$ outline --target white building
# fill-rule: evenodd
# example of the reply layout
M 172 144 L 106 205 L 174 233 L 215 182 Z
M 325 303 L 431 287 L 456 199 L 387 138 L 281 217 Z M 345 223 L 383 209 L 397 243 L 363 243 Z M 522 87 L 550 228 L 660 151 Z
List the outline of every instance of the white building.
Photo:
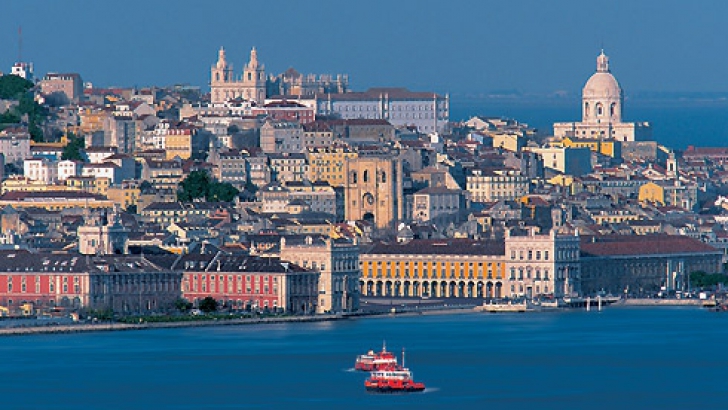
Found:
M 382 119 L 386 120 L 395 127 L 408 126 L 415 126 L 421 133 L 440 133 L 444 132 L 449 121 L 449 96 L 442 96 L 432 92 L 413 92 L 403 88 L 372 88 L 364 92 L 352 92 L 337 94 L 323 94 L 317 95 L 317 115 L 336 115 L 343 119 Z
M 234 75 L 232 64 L 229 64 L 226 59 L 225 51 L 222 47 L 219 51 L 218 61 L 211 67 L 211 103 L 221 103 L 232 99 L 241 98 L 261 104 L 264 103 L 266 96 L 266 87 L 265 66 L 258 62 L 256 48 L 251 49 L 250 60 L 245 66 L 241 77 L 237 79 Z
M 12 66 L 10 74 L 23 78 L 34 83 L 33 64 L 31 63 L 21 62 L 17 62 Z
M 467 176 L 466 188 L 470 195 L 471 202 L 492 202 L 504 200 L 517 200 L 530 193 L 530 180 L 527 176 L 521 175 L 518 171 L 478 169 L 473 169 L 471 175 Z
M 589 79 L 584 86 L 582 96 L 582 122 L 566 122 L 554 124 L 554 136 L 558 138 L 568 137 L 577 138 L 590 138 L 613 139 L 620 141 L 643 141 L 651 139 L 651 125 L 646 122 L 638 122 L 632 123 L 622 122 L 623 94 L 620 85 L 610 71 L 608 58 L 603 51 L 597 58 L 597 70 Z
M 543 295 L 551 295 L 555 297 L 572 296 L 580 292 L 580 241 L 578 235 L 561 235 L 552 230 L 547 234 L 540 234 L 536 232 L 536 228 L 531 228 L 527 233 L 518 235 L 507 229 L 505 241 L 506 273 L 511 289 L 505 289 L 504 293 L 513 297 L 535 297 Z
M 23 164 L 24 172 L 24 176 L 34 181 L 39 181 L 46 184 L 54 184 L 58 179 L 58 163 L 45 158 L 36 157 L 38 158 L 33 158 L 25 159 Z
M 58 161 L 58 181 L 65 181 L 67 178 L 81 176 L 81 171 L 83 167 L 83 163 L 79 161 L 69 160 Z

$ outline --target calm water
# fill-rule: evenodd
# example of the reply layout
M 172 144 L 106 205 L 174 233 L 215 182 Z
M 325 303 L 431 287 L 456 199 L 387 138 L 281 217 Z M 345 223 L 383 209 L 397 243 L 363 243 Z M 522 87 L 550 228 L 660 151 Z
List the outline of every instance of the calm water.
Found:
M 611 308 L 599 312 L 573 311 L 520 314 L 466 314 L 362 318 L 336 322 L 177 329 L 0 338 L 0 374 L 3 408 L 14 409 L 294 409 L 434 408 L 562 409 L 567 408 L 612 409 L 652 408 L 656 409 L 726 408 L 725 375 L 728 368 L 728 315 L 694 308 Z M 355 356 L 371 348 L 379 349 L 384 338 L 390 351 L 406 350 L 406 364 L 414 371 L 415 379 L 425 382 L 429 388 L 422 394 L 388 396 L 365 393 L 363 384 L 366 374 L 352 371 Z
M 623 115 L 626 122 L 643 121 L 651 122 L 653 129 L 653 139 L 673 149 L 684 149 L 689 145 L 713 147 L 717 146 L 728 147 L 728 101 L 723 100 L 705 101 L 686 101 L 678 100 L 644 101 L 626 100 Z M 453 121 L 466 120 L 475 115 L 500 116 L 517 119 L 550 135 L 553 131 L 553 122 L 581 121 L 580 100 L 536 102 L 483 99 L 464 99 L 453 97 L 451 101 L 451 109 L 450 116 Z

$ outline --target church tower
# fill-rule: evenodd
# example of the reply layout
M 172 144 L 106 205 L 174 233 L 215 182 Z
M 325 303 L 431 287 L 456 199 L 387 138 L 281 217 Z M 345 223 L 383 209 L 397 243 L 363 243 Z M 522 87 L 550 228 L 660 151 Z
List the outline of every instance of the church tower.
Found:
M 232 65 L 227 62 L 224 48 L 221 47 L 218 56 L 218 61 L 211 67 L 211 99 L 213 103 L 223 102 L 230 98 L 228 87 L 229 87 L 234 80 L 233 77 L 233 70 Z
M 344 163 L 345 173 L 348 182 L 345 186 L 345 219 L 350 221 L 363 220 L 370 222 L 379 229 L 395 229 L 397 225 L 403 218 L 403 210 L 404 200 L 402 178 L 402 161 L 390 155 L 380 156 L 360 156 L 356 158 L 347 158 Z
M 256 49 L 252 48 L 250 55 L 250 61 L 245 65 L 243 73 L 243 83 L 245 91 L 243 97 L 246 99 L 254 101 L 261 106 L 266 98 L 266 86 L 265 69 L 264 65 L 258 62 L 257 53 Z
M 679 174 L 678 162 L 675 153 L 671 151 L 666 162 L 666 175 L 671 178 L 678 178 Z

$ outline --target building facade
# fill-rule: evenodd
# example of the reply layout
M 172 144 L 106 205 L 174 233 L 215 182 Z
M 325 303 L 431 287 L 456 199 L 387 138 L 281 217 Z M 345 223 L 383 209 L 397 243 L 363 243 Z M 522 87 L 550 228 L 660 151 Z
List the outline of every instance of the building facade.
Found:
M 362 274 L 361 287 L 362 295 L 388 297 L 486 298 L 490 297 L 497 298 L 505 297 L 509 284 L 506 277 L 506 262 L 504 258 L 504 247 L 502 241 L 477 241 L 466 239 L 422 240 L 416 239 L 406 243 L 377 243 L 372 246 L 362 250 L 361 258 Z
M 359 263 L 359 248 L 357 244 L 347 239 L 334 239 L 318 236 L 306 236 L 304 237 L 282 237 L 280 244 L 280 257 L 308 269 L 319 272 L 317 294 L 316 313 L 323 313 L 352 312 L 359 309 L 359 300 L 360 296 L 359 287 L 360 276 Z
M 403 186 L 402 181 L 403 175 L 401 161 L 391 156 L 383 155 L 381 156 L 361 156 L 354 158 L 345 158 L 344 167 L 347 183 L 344 187 L 345 191 L 345 219 L 354 221 L 359 220 L 371 221 L 378 229 L 394 229 L 403 218 L 404 205 Z
M 265 66 L 258 61 L 256 48 L 251 49 L 250 60 L 245 66 L 241 77 L 235 77 L 232 64 L 227 62 L 224 48 L 220 48 L 218 56 L 218 61 L 211 67 L 211 101 L 213 104 L 226 102 L 233 99 L 240 98 L 255 102 L 256 104 L 263 105 L 266 97 L 266 87 Z
M 422 133 L 441 133 L 445 131 L 449 121 L 449 96 L 442 96 L 432 92 L 413 92 L 403 88 L 372 88 L 364 92 L 350 92 L 338 94 L 317 94 L 317 114 L 329 116 L 334 115 L 344 119 L 384 119 L 396 127 L 403 126 L 414 126 Z

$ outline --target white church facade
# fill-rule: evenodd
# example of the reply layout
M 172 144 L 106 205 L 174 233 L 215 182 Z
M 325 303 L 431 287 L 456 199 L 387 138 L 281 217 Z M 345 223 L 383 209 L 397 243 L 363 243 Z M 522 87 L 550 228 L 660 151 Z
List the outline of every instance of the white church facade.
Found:
M 211 67 L 211 79 L 210 83 L 211 93 L 211 101 L 213 104 L 224 103 L 234 99 L 242 98 L 249 101 L 253 101 L 260 106 L 264 103 L 266 96 L 266 87 L 265 66 L 258 62 L 256 48 L 251 49 L 250 60 L 245 66 L 241 77 L 236 77 L 234 73 L 232 64 L 227 62 L 224 48 L 219 49 L 218 61 Z
M 589 139 L 610 139 L 620 141 L 644 141 L 651 140 L 652 136 L 651 125 L 646 122 L 622 122 L 623 95 L 621 87 L 610 71 L 608 58 L 603 51 L 597 58 L 597 71 L 587 80 L 582 93 L 582 122 L 568 122 L 554 123 L 554 135 L 558 140 L 565 137 Z

